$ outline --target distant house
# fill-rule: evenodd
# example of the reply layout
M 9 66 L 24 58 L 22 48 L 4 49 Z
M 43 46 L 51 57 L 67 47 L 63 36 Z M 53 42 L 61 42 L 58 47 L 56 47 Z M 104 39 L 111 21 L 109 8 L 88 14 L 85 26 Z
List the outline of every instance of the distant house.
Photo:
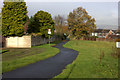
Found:
M 120 36 L 120 31 L 118 30 L 114 30 L 102 29 L 97 29 L 90 35 L 92 36 L 96 36 L 100 38 L 109 38 L 111 36 L 117 37 Z

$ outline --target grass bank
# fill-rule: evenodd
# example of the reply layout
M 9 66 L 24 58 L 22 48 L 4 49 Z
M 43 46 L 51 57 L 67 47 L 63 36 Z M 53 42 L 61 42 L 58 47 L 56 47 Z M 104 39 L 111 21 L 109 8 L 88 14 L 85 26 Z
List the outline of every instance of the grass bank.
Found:
M 62 73 L 55 77 L 56 78 L 62 78 L 60 79 L 65 78 L 118 78 L 118 58 L 114 58 L 111 54 L 113 51 L 112 47 L 115 47 L 115 43 L 111 42 L 105 42 L 89 41 L 82 41 L 78 40 L 80 41 L 70 41 L 63 46 L 69 48 L 79 51 L 79 54 L 76 59 L 73 63 L 68 65 L 67 67 L 66 65 L 66 69 L 63 70 Z
M 51 45 L 47 44 L 43 44 L 45 45 L 35 46 L 34 47 L 27 49 L 5 49 L 7 50 L 4 50 L 8 52 L 4 52 L 2 55 L 2 71 L 3 73 L 6 72 L 17 69 L 18 68 L 25 66 L 29 64 L 34 63 L 38 61 L 43 60 L 56 55 L 58 52 L 59 54 L 59 49 L 52 47 L 51 46 L 56 44 L 49 44 Z

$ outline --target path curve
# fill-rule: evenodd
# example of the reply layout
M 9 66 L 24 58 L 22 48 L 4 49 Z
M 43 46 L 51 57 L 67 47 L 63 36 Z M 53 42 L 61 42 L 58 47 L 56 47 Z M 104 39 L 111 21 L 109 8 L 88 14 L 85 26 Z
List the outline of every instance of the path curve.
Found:
M 62 42 L 56 45 L 55 47 L 61 50 L 60 51 L 57 55 L 56 55 L 52 57 L 45 60 L 40 61 L 29 65 L 24 67 L 20 68 L 17 69 L 3 74 L 3 78 L 50 78 L 48 79 L 52 78 L 57 75 L 61 73 L 64 68 L 65 70 L 65 66 L 66 66 L 71 63 L 74 61 L 72 60 L 75 60 L 78 54 L 78 52 L 74 50 L 66 48 L 63 47 L 63 45 L 67 42 L 69 41 L 64 41 L 66 42 Z

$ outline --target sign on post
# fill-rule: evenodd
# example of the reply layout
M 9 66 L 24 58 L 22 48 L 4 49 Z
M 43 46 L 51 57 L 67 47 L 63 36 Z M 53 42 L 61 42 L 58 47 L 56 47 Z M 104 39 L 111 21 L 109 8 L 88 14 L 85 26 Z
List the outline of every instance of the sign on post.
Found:
M 51 34 L 51 29 L 48 29 L 48 34 Z
M 51 29 L 48 29 L 49 39 L 49 47 L 50 45 L 50 39 Z

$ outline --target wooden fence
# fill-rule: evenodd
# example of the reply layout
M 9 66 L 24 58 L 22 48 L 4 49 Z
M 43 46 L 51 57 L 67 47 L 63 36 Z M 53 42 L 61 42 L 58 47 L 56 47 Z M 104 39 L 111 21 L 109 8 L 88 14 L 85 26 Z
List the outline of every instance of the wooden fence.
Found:
M 93 38 L 89 37 L 87 38 L 83 38 L 80 40 L 84 40 L 97 41 L 107 41 L 114 42 L 115 40 L 116 39 L 108 38 L 109 39 L 105 38 Z
M 28 36 L 16 37 L 9 37 L 5 39 L 6 41 L 6 48 L 32 48 L 30 47 L 35 46 L 48 43 L 49 41 L 49 39 L 43 38 L 40 36 L 36 36 L 26 35 Z M 50 42 L 53 42 L 57 40 L 55 37 L 51 37 L 53 38 L 50 38 Z

